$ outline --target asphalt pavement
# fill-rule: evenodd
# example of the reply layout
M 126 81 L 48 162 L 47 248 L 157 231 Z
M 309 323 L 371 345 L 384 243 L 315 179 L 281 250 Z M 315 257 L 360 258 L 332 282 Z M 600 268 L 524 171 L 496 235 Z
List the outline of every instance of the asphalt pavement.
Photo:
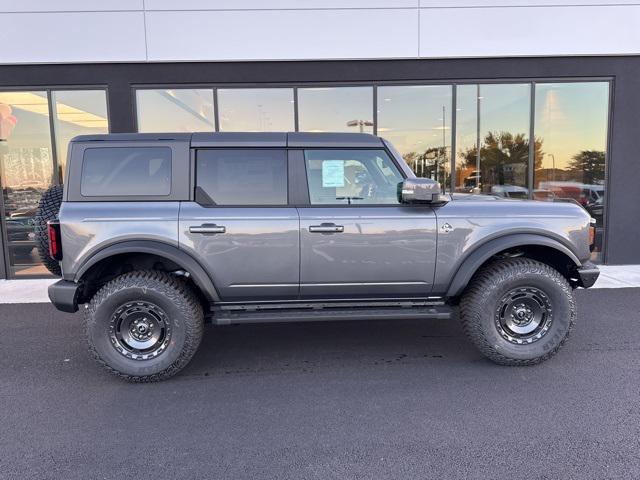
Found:
M 556 357 L 538 367 L 499 367 L 483 359 L 463 336 L 457 321 L 390 321 L 207 327 L 201 349 L 187 369 L 170 381 L 154 384 L 127 384 L 101 370 L 86 354 L 81 315 L 62 314 L 46 304 L 0 305 L 0 479 L 320 479 L 586 479 L 640 479 L 640 289 L 578 291 L 579 321 L 570 340 Z

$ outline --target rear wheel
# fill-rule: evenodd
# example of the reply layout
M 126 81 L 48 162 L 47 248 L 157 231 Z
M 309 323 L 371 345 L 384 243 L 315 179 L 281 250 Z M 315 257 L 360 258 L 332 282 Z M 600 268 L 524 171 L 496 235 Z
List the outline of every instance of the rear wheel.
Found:
M 63 192 L 63 185 L 54 185 L 44 192 L 40 199 L 35 219 L 35 240 L 39 256 L 44 266 L 54 275 L 59 276 L 62 274 L 59 262 L 49 255 L 49 243 L 47 222 L 51 220 L 57 220 L 62 200 Z
M 96 360 L 110 372 L 129 381 L 146 382 L 162 380 L 173 376 L 185 367 L 194 355 L 201 341 L 203 330 L 203 311 L 196 297 L 189 287 L 181 281 L 165 273 L 156 271 L 138 271 L 119 276 L 102 287 L 92 299 L 85 311 L 86 332 L 90 351 Z
M 539 363 L 553 356 L 568 338 L 576 317 L 576 307 L 572 289 L 566 279 L 556 270 L 541 262 L 526 258 L 512 258 L 494 262 L 484 267 L 474 276 L 461 300 L 460 315 L 464 331 L 485 357 L 499 364 L 508 365 L 530 365 Z

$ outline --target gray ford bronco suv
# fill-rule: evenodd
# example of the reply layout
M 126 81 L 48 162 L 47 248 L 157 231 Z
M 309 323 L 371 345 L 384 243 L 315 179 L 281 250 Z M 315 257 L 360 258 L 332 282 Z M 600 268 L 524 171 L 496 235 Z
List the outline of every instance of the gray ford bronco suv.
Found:
M 205 320 L 215 324 L 362 319 L 446 319 L 457 306 L 464 331 L 485 357 L 504 365 L 532 365 L 551 357 L 566 340 L 577 316 L 573 288 L 592 286 L 600 272 L 589 262 L 593 231 L 589 214 L 577 204 L 496 199 L 482 195 L 457 199 L 442 193 L 437 181 L 415 177 L 396 150 L 384 139 L 362 133 L 196 133 L 192 134 L 117 134 L 75 137 L 70 144 L 64 187 L 54 187 L 43 196 L 36 222 L 44 264 L 63 278 L 49 288 L 50 300 L 61 311 L 74 312 L 83 304 L 89 349 L 100 364 L 121 377 L 134 381 L 156 381 L 176 374 L 191 360 L 201 340 Z

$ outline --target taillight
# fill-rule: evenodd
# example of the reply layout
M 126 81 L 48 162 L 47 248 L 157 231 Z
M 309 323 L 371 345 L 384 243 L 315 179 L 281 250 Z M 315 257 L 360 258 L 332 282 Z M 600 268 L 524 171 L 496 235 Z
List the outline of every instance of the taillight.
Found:
M 48 228 L 49 246 L 49 255 L 53 258 L 58 261 L 62 260 L 62 247 L 61 240 L 60 225 L 58 221 L 49 221 L 47 224 Z
M 595 246 L 596 232 L 596 220 L 592 218 L 590 219 L 589 234 L 589 243 L 590 249 L 592 252 Z

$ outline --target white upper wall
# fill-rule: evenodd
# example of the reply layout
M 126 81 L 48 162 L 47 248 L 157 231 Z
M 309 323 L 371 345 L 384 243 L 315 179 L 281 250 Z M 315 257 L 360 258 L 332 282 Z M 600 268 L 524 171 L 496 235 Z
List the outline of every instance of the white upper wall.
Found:
M 135 61 L 139 62 L 188 61 L 351 59 L 474 57 L 592 54 L 607 55 L 640 54 L 640 0 L 234 0 L 0 0 L 0 60 L 1 64 Z

